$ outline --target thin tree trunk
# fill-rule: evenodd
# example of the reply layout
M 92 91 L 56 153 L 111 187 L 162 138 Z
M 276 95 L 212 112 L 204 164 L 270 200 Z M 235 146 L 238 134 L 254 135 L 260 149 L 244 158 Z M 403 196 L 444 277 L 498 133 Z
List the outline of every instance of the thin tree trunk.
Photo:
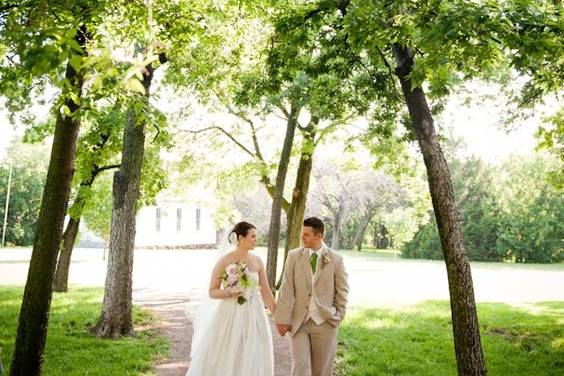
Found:
M 418 142 L 426 166 L 428 181 L 442 246 L 448 277 L 456 358 L 457 362 L 458 374 L 466 376 L 475 375 L 486 375 L 486 369 L 481 344 L 471 271 L 463 241 L 458 211 L 455 202 L 451 180 L 447 164 L 434 129 L 433 119 L 427 103 L 425 94 L 421 87 L 413 87 L 409 74 L 412 72 L 414 61 L 413 52 L 406 47 L 395 45 L 394 51 L 398 65 L 396 73 L 400 80 L 403 94 L 407 105 Z
M 145 120 L 139 121 L 140 114 L 132 107 L 128 112 L 123 140 L 122 162 L 119 171 L 114 173 L 113 186 L 113 206 L 108 261 L 103 304 L 101 315 L 95 329 L 97 336 L 107 338 L 116 338 L 133 334 L 132 305 L 132 281 L 134 246 L 136 226 L 136 208 L 140 190 L 141 171 L 144 157 L 144 148 L 146 124 Z M 145 89 L 144 102 L 147 107 L 154 70 L 151 64 L 145 67 L 143 85 Z M 167 60 L 165 56 L 161 54 L 161 64 Z
M 332 225 L 333 229 L 332 234 L 331 248 L 334 250 L 338 250 L 340 246 L 339 240 L 340 236 L 340 230 L 342 215 L 342 210 L 340 206 L 332 213 Z
M 353 246 L 356 246 L 358 251 L 361 251 L 364 240 L 364 236 L 369 223 L 374 215 L 374 210 L 373 208 L 369 208 L 366 212 L 361 221 L 358 228 L 353 241 Z
M 85 180 L 81 182 L 77 196 L 69 212 L 73 212 L 64 233 L 60 249 L 60 253 L 55 276 L 54 291 L 59 292 L 68 292 L 68 280 L 72 253 L 79 230 L 81 216 L 86 203 L 85 198 L 84 191 L 92 186 L 98 174 L 104 170 L 118 167 L 120 166 L 108 166 L 100 168 L 98 165 L 94 164 L 90 167 L 91 175 Z M 110 135 L 105 133 L 101 135 L 99 142 L 94 147 L 94 151 L 101 151 L 104 147 Z
M 80 218 L 76 219 L 71 217 L 64 232 L 60 253 L 58 260 L 55 278 L 53 288 L 55 292 L 68 292 L 68 280 L 71 258 L 72 253 L 79 230 L 80 222 Z
M 216 247 L 219 248 L 226 239 L 226 229 L 224 228 L 220 228 L 216 230 Z
M 80 106 L 65 89 L 65 105 L 69 108 L 71 116 L 64 116 L 58 111 L 51 155 L 42 201 L 24 295 L 21 307 L 15 344 L 10 370 L 10 376 L 28 376 L 41 375 L 41 368 L 46 340 L 53 282 L 66 211 L 68 203 L 76 153 L 76 147 L 80 124 L 80 120 L 76 113 Z M 80 99 L 84 80 L 84 72 L 75 70 L 69 62 L 65 75 L 69 90 Z M 75 39 L 81 48 L 82 58 L 86 55 L 87 31 L 83 24 L 77 31 Z
M 378 223 L 376 233 L 377 235 L 376 248 L 381 249 L 386 249 L 391 247 L 391 236 L 385 225 L 382 223 Z
M 269 229 L 267 259 L 267 273 L 268 281 L 272 289 L 275 289 L 276 279 L 277 263 L 281 214 L 281 205 L 287 172 L 297 121 L 299 110 L 293 103 L 287 121 L 287 125 L 283 148 L 281 154 L 277 175 L 275 187 L 275 195 L 273 199 L 271 214 L 271 219 Z
M 313 155 L 315 148 L 315 127 L 318 123 L 319 119 L 312 119 L 312 124 L 304 129 L 303 134 L 304 138 L 304 142 L 296 176 L 296 180 L 293 191 L 292 200 L 287 217 L 287 239 L 284 254 L 283 269 L 277 284 L 276 289 L 280 288 L 287 258 L 289 250 L 296 248 L 300 245 L 300 239 L 301 231 L 309 189 L 310 177 L 313 164 Z

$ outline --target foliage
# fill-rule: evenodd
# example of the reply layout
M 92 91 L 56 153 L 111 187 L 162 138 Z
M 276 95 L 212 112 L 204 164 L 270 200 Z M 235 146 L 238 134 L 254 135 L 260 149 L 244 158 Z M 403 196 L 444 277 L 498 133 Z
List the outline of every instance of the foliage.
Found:
M 503 199 L 502 213 L 500 223 L 501 229 L 496 246 L 498 253 L 503 253 L 511 260 L 518 262 L 564 262 L 564 241 L 562 235 L 564 231 L 564 199 L 561 193 L 546 181 L 547 174 L 550 170 L 550 166 L 556 163 L 555 158 L 540 156 L 529 160 L 523 161 L 517 158 L 510 159 L 501 166 L 506 173 L 499 183 L 499 194 Z
M 35 224 L 37 220 L 47 172 L 47 164 L 44 156 L 49 154 L 45 145 L 31 145 L 13 141 L 7 149 L 5 158 L 0 167 L 0 219 L 3 224 L 7 194 L 10 161 L 13 162 L 13 166 L 9 206 L 6 231 L 6 244 L 21 246 L 28 246 L 33 243 L 35 231 Z
M 109 241 L 111 227 L 112 209 L 112 179 L 110 175 L 106 175 L 97 179 L 97 180 L 89 191 L 90 195 L 90 198 L 86 200 L 82 215 L 87 227 L 106 242 Z
M 455 194 L 459 202 L 460 214 L 466 247 L 470 259 L 480 261 L 559 262 L 563 260 L 563 246 L 561 236 L 564 231 L 564 203 L 558 191 L 546 181 L 546 173 L 554 162 L 554 158 L 539 156 L 523 160 L 517 157 L 511 158 L 499 166 L 487 166 L 480 159 L 472 158 L 465 161 L 455 160 L 450 163 Z M 414 238 L 402 248 L 402 257 L 441 259 L 442 255 L 435 218 L 431 215 L 431 221 L 419 228 Z
M 548 180 L 554 187 L 560 191 L 564 190 L 564 108 L 562 108 L 553 116 L 545 119 L 545 126 L 539 127 L 536 136 L 539 142 L 537 149 L 545 149 L 556 156 L 558 159 L 555 164 L 555 168 L 551 169 L 548 173 Z

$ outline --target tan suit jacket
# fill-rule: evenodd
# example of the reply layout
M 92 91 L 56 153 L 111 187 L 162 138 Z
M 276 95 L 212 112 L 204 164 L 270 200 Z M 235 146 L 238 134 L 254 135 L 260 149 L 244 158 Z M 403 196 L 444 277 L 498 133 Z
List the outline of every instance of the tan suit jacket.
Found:
M 317 261 L 316 271 L 312 278 L 309 250 L 302 247 L 290 251 L 287 258 L 282 284 L 279 294 L 275 317 L 275 323 L 280 324 L 288 324 L 292 326 L 291 333 L 292 337 L 309 316 L 310 303 L 316 305 L 317 310 L 323 319 L 335 327 L 343 320 L 346 309 L 349 286 L 342 256 L 325 245 Z M 312 288 L 316 292 L 312 300 Z

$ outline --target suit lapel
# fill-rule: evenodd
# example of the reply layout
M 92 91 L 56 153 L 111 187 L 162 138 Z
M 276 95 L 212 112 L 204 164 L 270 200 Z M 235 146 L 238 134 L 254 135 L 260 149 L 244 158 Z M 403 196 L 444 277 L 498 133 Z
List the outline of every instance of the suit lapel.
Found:
M 312 282 L 312 274 L 310 260 L 309 254 L 309 250 L 304 247 L 302 250 L 301 262 L 303 270 L 305 274 L 307 282 L 309 287 L 311 287 Z

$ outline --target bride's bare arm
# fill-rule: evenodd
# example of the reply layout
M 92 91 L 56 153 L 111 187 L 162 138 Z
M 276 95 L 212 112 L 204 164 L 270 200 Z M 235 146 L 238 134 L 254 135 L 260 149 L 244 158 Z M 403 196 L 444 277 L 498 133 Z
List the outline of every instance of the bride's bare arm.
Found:
M 260 264 L 259 277 L 260 292 L 264 302 L 268 308 L 272 315 L 274 315 L 276 310 L 276 306 L 275 299 L 270 288 L 268 280 L 266 274 L 264 265 L 261 259 L 257 257 Z
M 209 287 L 209 297 L 213 299 L 226 299 L 239 296 L 243 292 L 229 288 L 221 289 L 221 278 L 225 267 L 224 263 L 221 258 L 216 264 L 212 272 L 211 279 Z

